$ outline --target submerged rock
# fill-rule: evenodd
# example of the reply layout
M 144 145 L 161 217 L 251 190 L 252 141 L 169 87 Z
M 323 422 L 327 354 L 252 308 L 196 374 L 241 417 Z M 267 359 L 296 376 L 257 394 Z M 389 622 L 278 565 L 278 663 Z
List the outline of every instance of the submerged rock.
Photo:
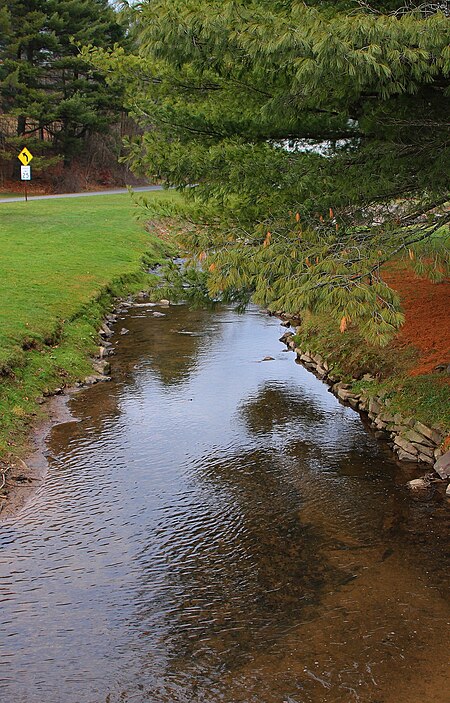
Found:
M 408 481 L 407 485 L 410 491 L 429 491 L 430 487 L 430 482 L 425 478 L 415 478 L 411 481 Z

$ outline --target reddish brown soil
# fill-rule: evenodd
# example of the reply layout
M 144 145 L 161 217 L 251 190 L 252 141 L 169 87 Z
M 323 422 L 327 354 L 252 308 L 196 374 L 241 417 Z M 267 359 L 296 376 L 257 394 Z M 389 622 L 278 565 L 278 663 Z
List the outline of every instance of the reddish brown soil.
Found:
M 419 361 L 415 368 L 411 371 L 411 375 L 418 375 L 432 372 L 438 364 L 450 364 L 450 282 L 432 283 L 428 279 L 417 277 L 408 267 L 399 265 L 384 272 L 383 278 L 391 287 L 399 292 L 401 297 L 405 316 L 405 323 L 398 335 L 397 339 L 400 344 L 414 345 L 419 351 Z
M 10 179 L 11 180 L 4 179 L 0 185 L 0 193 L 6 194 L 13 193 L 19 193 L 24 192 L 24 182 Z M 27 190 L 29 195 L 39 195 L 48 194 L 52 191 L 49 185 L 31 181 L 27 183 Z

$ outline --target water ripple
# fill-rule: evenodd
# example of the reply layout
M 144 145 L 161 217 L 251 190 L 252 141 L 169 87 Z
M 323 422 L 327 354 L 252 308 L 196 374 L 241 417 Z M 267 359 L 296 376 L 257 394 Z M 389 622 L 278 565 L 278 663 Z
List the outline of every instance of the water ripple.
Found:
M 117 339 L 118 354 L 113 359 L 114 382 L 93 387 L 72 400 L 77 421 L 56 427 L 49 443 L 50 467 L 47 481 L 18 518 L 5 521 L 0 535 L 0 694 L 5 703 L 154 703 L 279 703 L 283 701 L 348 703 L 355 690 L 362 701 L 402 703 L 426 700 L 444 703 L 443 628 L 449 607 L 440 594 L 444 565 L 441 551 L 429 551 L 425 537 L 431 526 L 436 535 L 446 516 L 405 502 L 395 483 L 398 470 L 363 427 L 355 413 L 339 404 L 326 388 L 281 351 L 277 321 L 252 310 L 242 317 L 227 309 L 213 313 L 170 307 L 163 325 L 142 307 L 125 321 L 131 334 Z M 392 690 L 393 677 L 409 683 Z M 268 364 L 255 363 L 268 354 L 276 360 Z

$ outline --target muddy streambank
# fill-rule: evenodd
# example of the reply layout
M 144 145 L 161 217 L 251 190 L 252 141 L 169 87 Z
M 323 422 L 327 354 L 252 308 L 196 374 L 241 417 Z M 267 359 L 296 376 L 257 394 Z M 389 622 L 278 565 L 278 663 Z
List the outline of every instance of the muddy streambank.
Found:
M 2 481 L 3 485 L 0 494 L 0 520 L 15 517 L 31 499 L 36 492 L 44 483 L 48 467 L 48 462 L 46 456 L 46 440 L 53 427 L 65 422 L 69 422 L 73 418 L 67 406 L 68 401 L 76 389 L 67 389 L 67 395 L 59 395 L 48 398 L 45 404 L 45 417 L 38 422 L 32 429 L 28 443 L 33 448 L 23 459 L 17 458 L 2 462 L 0 469 L 0 476 L 4 477 Z

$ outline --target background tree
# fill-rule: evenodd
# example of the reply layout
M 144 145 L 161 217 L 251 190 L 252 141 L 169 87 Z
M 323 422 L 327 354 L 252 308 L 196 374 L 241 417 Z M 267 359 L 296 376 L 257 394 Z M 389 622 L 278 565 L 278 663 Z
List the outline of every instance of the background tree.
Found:
M 0 0 L 0 24 L 3 30 L 0 37 L 0 111 L 16 123 L 15 138 L 5 139 L 4 152 L 12 149 L 14 159 L 18 146 L 23 146 L 23 139 L 27 138 L 27 144 L 39 154 L 45 146 L 51 146 L 53 152 L 62 155 L 65 166 L 69 165 L 74 155 L 80 150 L 83 139 L 89 134 L 106 131 L 121 109 L 121 97 L 107 86 L 102 76 L 84 61 L 80 54 L 80 45 L 87 44 L 106 48 L 124 40 L 124 32 L 115 12 L 106 0 Z
M 186 191 L 191 204 L 177 213 L 192 225 L 184 239 L 188 252 L 206 269 L 210 295 L 244 302 L 249 299 L 287 312 L 324 311 L 334 316 L 342 330 L 354 322 L 367 337 L 385 343 L 403 320 L 397 295 L 383 282 L 382 265 L 403 252 L 419 270 L 439 280 L 448 266 L 448 210 L 450 26 L 448 3 L 360 2 L 307 2 L 154 0 L 140 4 L 135 17 L 140 49 L 135 55 L 95 53 L 97 65 L 110 72 L 112 82 L 127 87 L 128 105 L 148 132 L 128 145 L 133 168 Z

